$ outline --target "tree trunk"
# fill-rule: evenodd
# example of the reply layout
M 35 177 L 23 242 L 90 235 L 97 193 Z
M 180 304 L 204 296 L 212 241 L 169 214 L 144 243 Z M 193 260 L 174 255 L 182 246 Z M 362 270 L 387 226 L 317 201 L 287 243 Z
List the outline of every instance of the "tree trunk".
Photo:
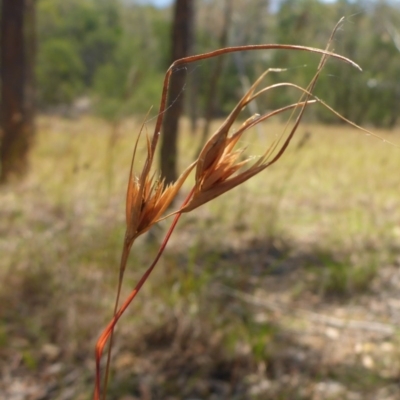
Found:
M 200 142 L 196 152 L 195 157 L 199 154 L 205 143 L 209 134 L 212 119 L 214 114 L 218 99 L 218 82 L 224 67 L 224 57 L 218 57 L 214 69 L 210 78 L 208 92 L 205 103 L 206 105 L 205 116 L 204 114 L 205 121 Z M 232 18 L 232 0 L 225 0 L 224 9 L 224 18 L 223 25 L 219 39 L 219 43 L 218 47 L 221 48 L 227 47 L 229 37 L 229 30 Z
M 184 90 L 186 72 L 184 68 L 180 68 L 172 73 L 170 84 L 167 103 L 169 107 L 165 114 L 163 128 L 163 134 L 161 140 L 161 173 L 167 183 L 175 181 L 177 177 L 177 159 L 178 153 L 177 149 L 178 129 L 178 122 L 183 110 Z M 193 4 L 194 0 L 176 0 L 175 4 L 173 25 L 172 30 L 172 57 L 171 62 L 183 57 L 189 55 L 192 38 Z
M 35 40 L 35 16 L 34 12 L 35 6 L 35 0 L 3 0 L 1 14 L 1 39 L 0 43 L 1 63 L 1 124 L 2 130 L 0 156 L 1 166 L 0 182 L 5 183 L 14 177 L 21 176 L 28 171 L 28 152 L 33 138 L 34 100 L 33 87 Z

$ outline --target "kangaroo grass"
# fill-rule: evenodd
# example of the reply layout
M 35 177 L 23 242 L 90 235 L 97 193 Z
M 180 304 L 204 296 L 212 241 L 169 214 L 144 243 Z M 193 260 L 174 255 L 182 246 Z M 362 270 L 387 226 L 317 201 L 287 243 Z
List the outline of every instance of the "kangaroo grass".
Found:
M 212 200 L 246 181 L 279 160 L 287 148 L 299 125 L 307 105 L 321 103 L 340 117 L 354 126 L 356 125 L 345 119 L 312 94 L 319 76 L 328 58 L 332 57 L 345 62 L 361 70 L 357 64 L 345 57 L 328 50 L 334 35 L 342 19 L 333 31 L 325 50 L 310 47 L 272 44 L 229 47 L 198 55 L 188 57 L 175 61 L 166 72 L 157 120 L 152 138 L 146 132 L 147 156 L 140 174 L 134 174 L 134 164 L 138 142 L 145 125 L 143 123 L 134 147 L 129 176 L 126 199 L 126 230 L 121 255 L 118 284 L 113 317 L 98 339 L 95 352 L 96 364 L 96 378 L 94 396 L 94 400 L 106 399 L 114 329 L 119 319 L 140 290 L 160 258 L 182 214 L 189 212 Z M 211 58 L 238 51 L 268 50 L 270 49 L 300 51 L 305 51 L 322 55 L 314 77 L 305 89 L 288 82 L 268 86 L 256 91 L 262 80 L 272 69 L 266 71 L 257 79 L 219 128 L 205 144 L 197 159 L 185 169 L 176 182 L 168 185 L 151 170 L 163 120 L 170 77 L 174 70 L 181 65 Z M 156 223 L 174 214 L 172 222 L 154 260 L 123 304 L 119 307 L 121 289 L 127 262 L 134 240 L 146 232 Z M 239 161 L 245 149 L 235 150 L 235 147 L 245 132 L 256 125 L 287 110 L 292 111 L 284 131 L 273 141 L 263 155 Z M 278 89 L 285 86 L 301 91 L 301 97 L 298 102 L 262 115 L 256 114 L 246 120 L 236 132 L 231 133 L 232 127 L 242 110 L 252 101 L 262 94 L 273 89 Z M 190 174 L 196 168 L 194 186 L 179 209 L 166 216 L 162 216 L 170 206 Z M 100 365 L 103 351 L 108 341 L 109 343 L 102 391 Z M 294 122 L 288 134 L 285 133 L 294 117 Z

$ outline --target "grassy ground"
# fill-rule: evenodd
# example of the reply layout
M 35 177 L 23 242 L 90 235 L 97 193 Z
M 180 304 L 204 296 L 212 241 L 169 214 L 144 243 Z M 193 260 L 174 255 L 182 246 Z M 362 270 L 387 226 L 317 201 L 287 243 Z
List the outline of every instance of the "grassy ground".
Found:
M 279 163 L 241 187 L 193 213 L 183 217 L 159 266 L 120 324 L 115 343 L 110 399 L 393 399 L 399 398 L 400 356 L 398 348 L 400 312 L 400 200 L 399 149 L 344 126 L 329 127 L 303 124 L 289 149 Z M 110 127 L 92 117 L 74 121 L 48 117 L 39 119 L 37 141 L 32 153 L 32 169 L 26 180 L 0 189 L 0 234 L 0 399 L 90 399 L 93 387 L 95 341 L 112 312 L 124 226 L 124 195 L 131 153 L 138 126 L 134 120 L 123 124 L 117 141 L 110 147 Z M 124 292 L 125 296 L 152 259 L 167 223 L 136 243 L 127 273 Z M 279 124 L 267 124 L 261 136 L 246 137 L 249 154 L 261 153 L 270 138 L 283 129 Z M 180 163 L 186 165 L 197 145 L 196 136 L 182 135 Z M 396 143 L 400 143 L 400 132 L 375 132 Z

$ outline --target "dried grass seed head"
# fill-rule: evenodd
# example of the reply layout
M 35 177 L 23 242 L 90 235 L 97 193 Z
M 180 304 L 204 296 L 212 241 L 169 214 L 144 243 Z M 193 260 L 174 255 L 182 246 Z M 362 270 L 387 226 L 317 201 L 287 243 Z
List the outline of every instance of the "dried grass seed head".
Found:
M 151 175 L 151 168 L 154 158 L 155 146 L 153 146 L 154 138 L 151 142 L 146 134 L 147 144 L 147 156 L 140 176 L 134 175 L 134 163 L 139 139 L 144 125 L 142 125 L 134 148 L 129 177 L 126 200 L 126 241 L 131 245 L 136 238 L 149 230 L 152 225 L 159 221 L 162 215 L 171 204 L 186 179 L 196 164 L 192 163 L 180 176 L 174 184 L 166 185 L 164 180 L 154 174 Z
M 255 90 L 265 76 L 270 70 L 262 74 L 243 97 L 215 134 L 208 141 L 200 154 L 197 165 L 195 186 L 193 196 L 187 205 L 180 210 L 182 212 L 188 212 L 217 197 L 239 185 L 260 172 L 272 163 L 276 161 L 284 152 L 279 150 L 276 157 L 270 162 L 267 162 L 276 149 L 279 143 L 279 139 L 275 140 L 262 156 L 256 157 L 252 156 L 240 161 L 239 160 L 245 149 L 235 150 L 235 146 L 246 131 L 261 122 L 280 112 L 297 107 L 304 107 L 312 102 L 300 102 L 263 115 L 255 114 L 246 120 L 236 132 L 229 136 L 229 131 L 240 112 L 248 103 L 256 98 L 262 93 L 274 87 L 273 85 L 267 87 L 254 94 Z M 285 147 L 296 129 L 297 125 L 282 147 Z M 241 172 L 239 171 L 245 166 L 249 167 Z

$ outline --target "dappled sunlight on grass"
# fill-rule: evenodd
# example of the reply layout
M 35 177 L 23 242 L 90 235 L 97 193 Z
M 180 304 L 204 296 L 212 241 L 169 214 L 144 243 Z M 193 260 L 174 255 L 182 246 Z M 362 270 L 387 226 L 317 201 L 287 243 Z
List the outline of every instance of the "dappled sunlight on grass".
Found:
M 396 351 L 384 355 L 384 367 L 379 367 L 380 346 L 397 346 L 395 326 L 398 322 L 399 256 L 400 243 L 399 150 L 348 127 L 304 124 L 280 162 L 233 191 L 183 217 L 154 275 L 145 286 L 142 295 L 123 318 L 117 332 L 119 338 L 115 353 L 116 372 L 110 389 L 116 399 L 128 393 L 144 397 L 147 389 L 158 398 L 181 393 L 183 397 L 217 395 L 228 398 L 246 399 L 249 393 L 268 393 L 253 398 L 312 398 L 317 382 L 335 379 L 343 387 L 361 394 L 368 390 L 376 394 L 398 376 L 400 358 Z M 0 349 L 6 370 L 24 377 L 32 377 L 45 388 L 49 381 L 67 398 L 77 398 L 78 393 L 90 395 L 93 379 L 93 348 L 101 327 L 112 313 L 112 297 L 118 280 L 118 265 L 124 232 L 124 200 L 132 149 L 141 122 L 132 119 L 123 123 L 116 141 L 110 149 L 111 127 L 93 118 L 66 120 L 54 117 L 40 117 L 38 125 L 38 136 L 32 153 L 30 174 L 25 181 L 1 188 L 0 269 L 0 301 L 7 306 L 0 311 Z M 138 241 L 128 265 L 123 296 L 134 285 L 154 255 L 166 223 Z M 188 165 L 199 138 L 188 133 L 188 121 L 182 120 L 180 165 Z M 339 322 L 354 319 L 381 322 L 373 336 L 361 330 L 355 338 Z M 270 138 L 252 132 L 244 138 L 248 154 L 263 154 Z M 379 135 L 400 144 L 400 131 L 378 131 Z M 280 132 L 282 125 L 277 122 L 261 125 L 266 132 Z M 335 317 L 337 326 L 326 328 L 326 316 Z M 143 161 L 145 148 L 140 148 L 138 162 Z M 362 343 L 371 341 L 371 346 L 365 352 Z M 340 341 L 344 349 L 333 354 Z M 360 378 L 368 371 L 368 382 Z M 70 397 L 64 391 L 72 387 Z M 81 372 L 71 377 L 74 369 Z M 19 357 L 20 363 L 10 362 Z

